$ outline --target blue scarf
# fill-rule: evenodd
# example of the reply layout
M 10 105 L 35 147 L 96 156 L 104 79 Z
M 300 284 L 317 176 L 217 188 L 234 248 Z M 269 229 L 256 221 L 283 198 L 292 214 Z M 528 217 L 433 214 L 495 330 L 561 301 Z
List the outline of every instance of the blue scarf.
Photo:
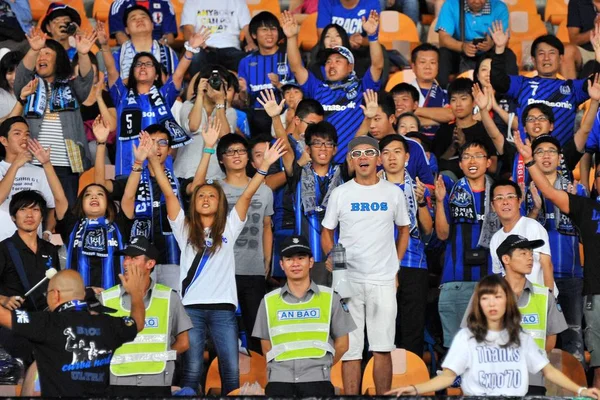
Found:
M 40 77 L 36 75 L 38 79 L 38 85 L 35 93 L 28 96 L 24 113 L 26 117 L 37 118 L 43 118 L 46 109 L 48 100 L 47 95 L 49 84 L 51 89 L 49 102 L 49 108 L 50 112 L 70 111 L 79 109 L 79 104 L 68 81 L 70 80 L 57 80 L 53 83 L 47 83 Z
M 85 286 L 90 286 L 90 279 L 91 257 L 95 257 L 101 259 L 102 265 L 102 279 L 101 286 L 106 289 L 115 285 L 115 267 L 121 269 L 121 264 L 114 266 L 114 252 L 124 248 L 121 234 L 116 224 L 107 222 L 105 218 L 102 217 L 98 219 L 82 218 L 74 228 L 70 236 L 67 251 L 67 269 L 76 269 L 82 276 Z
M 327 189 L 326 193 L 321 193 L 321 188 L 319 182 L 320 177 L 315 173 L 310 162 L 303 167 L 299 181 L 297 185 L 294 204 L 295 218 L 295 233 L 299 235 L 304 234 L 309 240 L 310 246 L 313 251 L 315 262 L 319 262 L 323 261 L 320 237 L 321 231 L 321 225 L 319 219 L 319 214 L 324 212 L 327 206 L 330 195 L 333 190 L 342 183 L 341 173 L 341 169 L 339 165 L 330 165 L 327 177 Z M 309 226 L 308 232 L 302 232 L 302 220 L 304 216 L 307 219 Z
M 554 211 L 555 229 L 561 234 L 571 236 L 576 236 L 578 233 L 571 220 L 569 217 L 560 211 L 559 207 L 554 204 Z M 542 193 L 537 190 L 542 200 L 542 208 L 539 212 L 536 220 L 548 230 L 547 221 L 547 214 L 549 210 L 546 210 L 546 200 Z M 569 180 L 559 172 L 554 183 L 554 188 L 563 191 L 568 192 Z M 528 213 L 533 209 L 534 205 L 533 198 L 530 190 L 528 190 L 526 196 L 526 208 Z
M 134 221 L 131 232 L 131 237 L 143 235 L 152 242 L 154 242 L 154 224 L 158 223 L 161 227 L 161 232 L 164 237 L 167 249 L 167 263 L 178 265 L 180 260 L 180 250 L 171 229 L 170 224 L 162 224 L 167 219 L 163 218 L 166 208 L 165 194 L 161 194 L 160 201 L 160 217 L 158 221 L 153 220 L 153 206 L 154 202 L 151 176 L 147 165 L 142 172 L 135 199 L 134 208 L 135 212 Z M 183 207 L 182 201 L 179 195 L 179 183 L 173 171 L 173 163 L 172 158 L 168 156 L 165 163 L 165 173 L 168 179 L 174 194 L 178 197 L 181 206 Z
M 420 240 L 420 231 L 418 225 L 418 221 L 417 217 L 418 213 L 418 209 L 414 189 L 415 191 L 416 183 L 412 179 L 409 173 L 405 169 L 404 187 L 402 188 L 405 196 L 410 222 L 409 228 L 410 236 L 415 239 Z

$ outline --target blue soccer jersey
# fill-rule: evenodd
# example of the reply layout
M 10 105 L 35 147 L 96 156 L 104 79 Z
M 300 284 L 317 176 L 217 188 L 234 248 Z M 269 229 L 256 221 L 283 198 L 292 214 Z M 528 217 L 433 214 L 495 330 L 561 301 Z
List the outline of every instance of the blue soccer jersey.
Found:
M 586 88 L 586 79 L 570 80 L 543 78 L 538 76 L 534 77 L 515 76 L 510 75 L 510 87 L 505 96 L 517 99 L 518 105 L 517 113 L 520 121 L 523 110 L 530 104 L 537 103 L 542 103 L 551 107 L 553 111 L 555 120 L 554 124 L 554 128 L 551 134 L 563 145 L 574 135 L 575 116 L 579 105 L 589 99 Z M 524 128 L 522 123 L 520 127 L 522 137 L 525 138 Z
M 403 258 L 400 262 L 400 266 L 404 267 L 422 269 L 427 269 L 427 261 L 425 253 L 425 247 L 429 237 L 422 237 L 422 234 L 419 230 L 418 221 L 417 223 L 417 232 L 412 232 L 409 236 L 409 240 L 407 249 Z M 431 206 L 431 197 L 429 189 L 425 188 L 425 199 L 427 204 L 427 208 L 433 219 L 433 209 Z M 408 214 L 411 221 L 411 224 L 413 220 L 418 220 L 418 208 L 412 210 L 413 215 Z M 399 187 L 405 192 L 405 183 L 395 185 Z M 395 226 L 395 238 L 397 239 L 398 230 Z M 410 199 L 407 196 L 407 205 Z M 407 212 L 411 213 L 410 208 Z
M 258 103 L 257 98 L 262 90 L 274 88 L 268 76 L 269 73 L 274 73 L 278 75 L 280 82 L 289 81 L 292 76 L 285 52 L 278 52 L 272 55 L 262 55 L 257 51 L 246 56 L 240 61 L 238 69 L 238 76 L 246 80 L 247 86 L 247 90 L 250 100 L 250 108 L 262 109 L 262 106 Z
M 371 10 L 381 13 L 381 6 L 379 0 L 359 0 L 358 4 L 353 8 L 349 9 L 342 5 L 340 0 L 320 0 L 318 6 L 317 28 L 322 29 L 329 24 L 333 23 L 342 26 L 349 36 L 356 33 L 362 34 L 362 17 L 368 18 Z
M 337 146 L 338 150 L 334 157 L 334 163 L 340 164 L 344 162 L 347 152 L 347 147 L 350 140 L 354 137 L 364 118 L 364 114 L 360 107 L 363 92 L 369 89 L 379 91 L 381 85 L 380 81 L 374 82 L 370 69 L 365 74 L 362 80 L 358 80 L 355 85 L 342 86 L 333 90 L 327 83 L 318 79 L 310 72 L 308 72 L 308 79 L 301 87 L 306 98 L 313 98 L 321 103 L 325 112 L 325 119 L 329 122 L 336 128 L 338 136 Z
M 178 32 L 174 8 L 169 0 L 149 0 L 148 4 L 150 13 L 154 27 L 152 34 L 153 39 L 157 40 L 161 39 L 164 35 L 171 33 L 177 36 Z M 114 38 L 117 31 L 125 32 L 125 26 L 123 22 L 123 18 L 127 9 L 137 4 L 136 0 L 116 0 L 111 4 L 109 19 L 109 28 L 111 37 Z

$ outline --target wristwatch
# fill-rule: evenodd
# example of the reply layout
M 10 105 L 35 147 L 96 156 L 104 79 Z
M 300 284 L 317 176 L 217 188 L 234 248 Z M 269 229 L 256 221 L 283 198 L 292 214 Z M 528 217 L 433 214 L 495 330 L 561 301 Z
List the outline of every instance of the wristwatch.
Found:
M 223 109 L 225 108 L 225 104 L 216 104 L 215 107 L 215 109 Z
M 536 163 L 535 159 L 532 159 L 532 160 L 524 164 L 526 168 L 532 167 Z
M 190 45 L 188 40 L 184 44 L 184 46 L 185 50 L 189 51 L 192 53 L 197 54 L 200 52 L 200 48 L 199 47 L 195 48 Z

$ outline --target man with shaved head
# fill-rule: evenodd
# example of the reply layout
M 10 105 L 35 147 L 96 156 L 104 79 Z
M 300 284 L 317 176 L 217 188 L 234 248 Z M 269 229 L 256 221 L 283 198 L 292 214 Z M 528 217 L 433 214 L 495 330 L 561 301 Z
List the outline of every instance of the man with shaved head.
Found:
M 143 273 L 139 266 L 132 266 L 128 271 L 127 276 L 119 275 L 122 285 L 131 297 L 131 311 L 129 317 L 113 317 L 98 312 L 106 309 L 96 306 L 92 312 L 85 300 L 85 288 L 80 274 L 72 269 L 60 271 L 49 282 L 46 297 L 50 312 L 29 312 L 18 309 L 11 311 L 0 307 L 0 325 L 10 329 L 29 340 L 35 349 L 42 397 L 56 397 L 69 396 L 80 397 L 101 396 L 105 394 L 109 383 L 109 367 L 115 350 L 126 342 L 132 341 L 144 326 L 145 312 L 143 298 L 145 287 Z

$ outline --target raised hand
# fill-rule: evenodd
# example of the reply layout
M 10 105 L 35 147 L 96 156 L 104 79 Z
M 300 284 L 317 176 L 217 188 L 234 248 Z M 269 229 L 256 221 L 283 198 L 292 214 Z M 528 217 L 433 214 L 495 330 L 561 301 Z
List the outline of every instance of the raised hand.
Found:
M 193 48 L 201 48 L 206 47 L 206 43 L 211 36 L 211 32 L 209 28 L 202 26 L 199 30 L 192 35 L 188 41 L 190 46 Z
M 142 130 L 139 136 L 139 142 L 138 146 L 133 145 L 133 153 L 135 161 L 140 164 L 143 164 L 144 161 L 150 157 L 150 153 L 154 150 L 154 154 L 156 154 L 156 148 L 153 141 L 150 136 L 146 131 Z
M 287 38 L 291 38 L 297 36 L 299 31 L 299 27 L 294 17 L 288 10 L 284 11 L 283 10 L 281 22 L 282 29 Z
M 222 124 L 218 118 L 212 118 L 207 125 L 203 129 L 201 133 L 204 141 L 205 148 L 214 148 L 219 138 L 221 130 Z
M 23 100 L 27 99 L 28 96 L 36 92 L 38 84 L 38 78 L 34 78 L 24 86 L 21 91 L 20 95 L 20 99 Z
M 43 165 L 50 162 L 50 158 L 51 148 L 49 147 L 44 149 L 37 139 L 28 139 L 28 149 L 31 154 Z
M 593 83 L 589 80 L 587 81 L 588 89 L 588 93 L 591 99 L 596 101 L 600 101 L 600 74 L 596 73 L 594 76 Z
M 435 183 L 435 187 L 434 191 L 436 199 L 436 202 L 442 202 L 445 198 L 447 192 L 445 184 L 443 179 L 441 175 L 438 175 L 438 177 Z
M 594 49 L 594 51 L 596 56 L 596 60 L 597 62 L 600 56 L 600 24 L 595 24 L 594 29 L 591 30 L 590 39 L 590 41 Z
M 92 125 L 92 130 L 97 142 L 106 142 L 108 137 L 110 133 L 110 129 L 108 123 L 103 119 L 101 115 L 98 115 L 94 121 Z
M 271 72 L 272 73 L 268 73 L 267 75 L 270 81 L 274 88 L 281 89 L 281 83 L 279 75 L 275 73 Z
M 97 20 L 96 28 L 95 30 L 97 38 L 98 41 L 101 46 L 109 44 L 108 43 L 108 37 L 105 29 L 104 22 L 100 21 Z
M 417 176 L 415 179 L 416 186 L 415 189 L 415 196 L 417 203 L 423 203 L 425 200 L 425 186 L 420 180 Z
M 532 181 L 529 186 L 529 190 L 533 201 L 533 205 L 535 210 L 541 210 L 542 206 L 542 200 L 540 195 L 534 182 Z
M 360 107 L 363 111 L 365 117 L 370 119 L 374 118 L 377 112 L 379 106 L 378 103 L 378 93 L 371 89 L 367 89 L 363 94 L 363 97 L 365 101 L 365 105 L 360 105 Z
M 260 170 L 267 171 L 270 166 L 278 160 L 285 154 L 287 153 L 287 147 L 283 140 L 280 138 L 271 146 L 267 145 L 267 148 L 264 153 L 263 157 L 263 161 Z
M 501 21 L 494 21 L 489 29 L 489 32 L 495 45 L 497 49 L 504 50 L 508 42 L 509 38 L 508 31 L 503 30 L 503 26 Z
M 260 92 L 260 96 L 256 99 L 263 107 L 266 113 L 272 118 L 279 116 L 282 112 L 285 102 L 285 98 L 278 104 L 275 97 L 274 91 L 272 89 L 268 89 Z
M 119 273 L 119 277 L 124 288 L 126 292 L 132 296 L 138 296 L 143 297 L 144 293 L 145 293 L 146 281 L 143 274 L 142 267 L 134 263 L 127 265 L 127 266 L 125 275 Z
M 371 10 L 368 19 L 366 19 L 363 15 L 362 20 L 362 26 L 364 31 L 369 35 L 376 35 L 379 24 L 379 16 L 376 10 Z
M 29 44 L 32 50 L 37 51 L 41 50 L 45 46 L 45 42 L 48 37 L 47 34 L 43 33 L 40 28 L 31 28 L 29 32 L 26 36 Z
M 476 105 L 480 108 L 481 111 L 490 111 L 492 105 L 490 100 L 488 91 L 485 86 L 482 90 L 479 84 L 475 83 L 472 89 L 472 93 L 475 100 Z
M 532 160 L 533 158 L 530 140 L 528 138 L 524 144 L 522 140 L 520 133 L 517 134 L 515 134 L 514 139 L 514 143 L 518 151 L 523 158 L 526 163 Z
M 91 49 L 95 42 L 97 37 L 97 33 L 93 30 L 89 32 L 83 31 L 82 30 L 80 35 L 76 35 L 76 46 L 78 54 L 87 54 Z

